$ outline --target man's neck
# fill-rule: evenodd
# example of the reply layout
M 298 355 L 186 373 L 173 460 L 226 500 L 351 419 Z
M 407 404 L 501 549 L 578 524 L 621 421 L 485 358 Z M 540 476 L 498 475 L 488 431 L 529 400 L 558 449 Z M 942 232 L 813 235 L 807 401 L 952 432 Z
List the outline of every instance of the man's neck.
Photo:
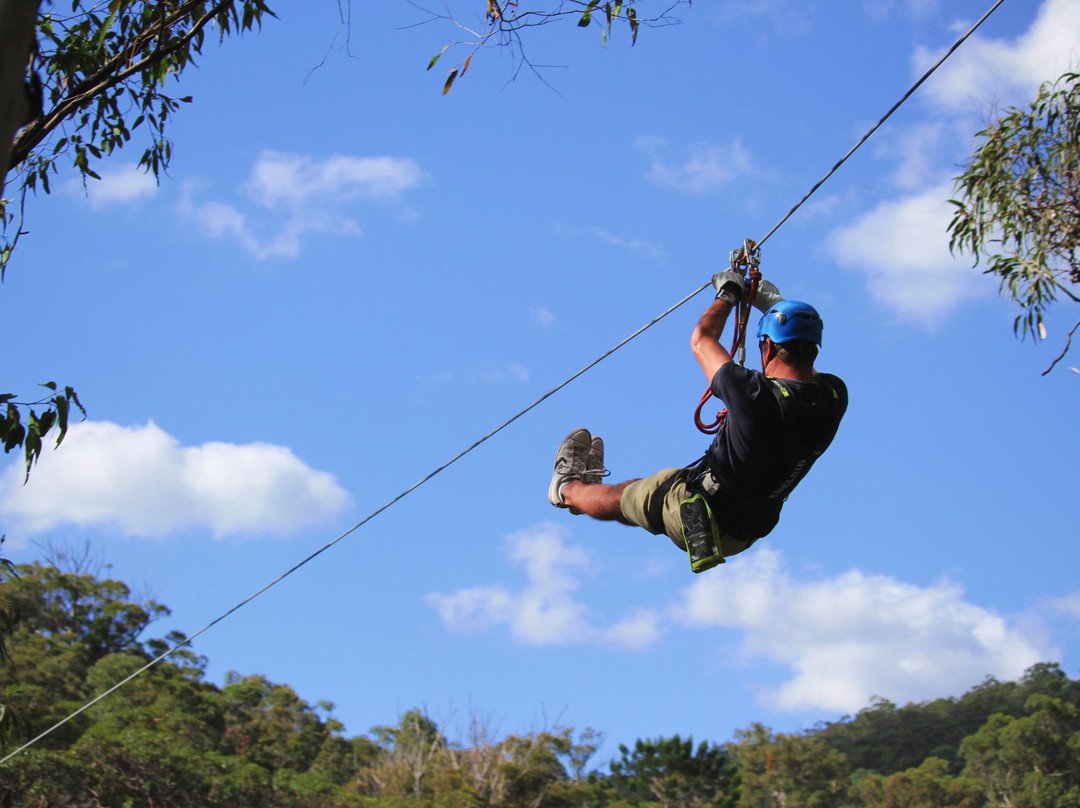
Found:
M 816 372 L 813 367 L 801 368 L 795 368 L 782 361 L 778 358 L 774 358 L 764 369 L 765 375 L 777 378 L 808 382 L 814 380 L 816 376 Z

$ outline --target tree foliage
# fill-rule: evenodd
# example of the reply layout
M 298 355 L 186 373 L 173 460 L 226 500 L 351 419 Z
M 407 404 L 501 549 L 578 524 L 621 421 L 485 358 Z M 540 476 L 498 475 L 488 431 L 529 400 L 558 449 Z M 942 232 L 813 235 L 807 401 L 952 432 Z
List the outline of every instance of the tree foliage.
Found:
M 50 192 L 50 178 L 63 164 L 72 166 L 84 178 L 99 178 L 94 164 L 128 144 L 137 130 L 146 133 L 139 166 L 159 178 L 172 156 L 172 142 L 165 136 L 168 120 L 189 97 L 178 98 L 166 92 L 169 79 L 176 80 L 202 50 L 208 29 L 217 32 L 219 40 L 260 25 L 264 15 L 273 15 L 264 0 L 110 0 L 103 2 L 72 0 L 69 12 L 67 4 L 45 4 L 38 16 L 37 47 L 30 66 L 29 81 L 40 103 L 17 134 L 11 149 L 10 166 L 18 171 L 20 197 L 38 189 Z M 22 202 L 12 238 L 0 245 L 0 279 L 22 229 Z M 17 215 L 4 206 L 0 208 L 6 234 Z
M 407 711 L 396 725 L 375 727 L 369 735 L 346 739 L 328 701 L 310 705 L 290 688 L 260 675 L 229 674 L 222 688 L 204 681 L 206 660 L 184 650 L 154 666 L 9 761 L 0 770 L 0 806 L 55 806 L 148 805 L 202 808 L 258 806 L 378 807 L 451 805 L 474 808 L 566 808 L 586 802 L 584 768 L 595 749 L 595 733 L 560 729 L 494 740 L 481 726 L 474 730 L 470 747 L 449 742 L 432 718 L 418 710 Z M 7 728 L 9 742 L 22 742 L 49 727 L 159 655 L 166 641 L 141 638 L 154 621 L 169 612 L 162 604 L 134 598 L 124 583 L 102 577 L 85 553 L 65 560 L 64 569 L 42 563 L 17 567 L 18 576 L 0 583 L 0 604 L 13 606 L 20 619 L 11 636 L 11 663 L 0 669 L 0 700 L 23 718 Z
M 739 794 L 739 779 L 738 770 L 731 755 L 721 747 L 702 741 L 695 750 L 692 739 L 682 739 L 677 735 L 668 739 L 638 740 L 632 750 L 620 744 L 620 759 L 611 763 L 611 775 L 606 781 L 607 788 L 626 806 L 660 806 L 664 808 L 735 808 Z
M 727 745 L 739 765 L 741 789 L 739 808 L 823 808 L 836 804 L 847 788 L 850 766 L 846 756 L 812 735 L 788 734 L 775 734 L 765 726 L 755 722 L 749 729 L 736 732 L 736 742 Z
M 1080 685 L 1051 664 L 1036 665 L 1019 683 L 985 682 L 961 698 L 899 708 L 882 701 L 853 719 L 802 733 L 778 734 L 756 723 L 725 746 L 674 737 L 636 741 L 603 770 L 588 770 L 601 735 L 560 728 L 498 738 L 483 720 L 474 720 L 464 741 L 450 740 L 432 717 L 418 709 L 405 711 L 394 724 L 374 726 L 367 734 L 347 738 L 329 702 L 308 703 L 289 687 L 261 676 L 230 673 L 221 687 L 205 681 L 206 660 L 185 649 L 154 665 L 41 740 L 0 765 L 0 808 L 61 806 L 150 805 L 177 808 L 539 808 L 809 808 L 841 806 L 856 808 L 1073 808 L 1080 805 Z M 12 626 L 9 663 L 0 667 L 0 702 L 15 719 L 0 722 L 7 749 L 36 735 L 158 656 L 167 640 L 143 637 L 168 610 L 164 605 L 134 596 L 123 582 L 102 577 L 102 566 L 86 552 L 53 554 L 53 562 L 18 566 L 17 575 L 0 578 L 0 607 L 13 609 L 20 621 Z M 920 746 L 910 739 L 937 722 L 970 726 L 966 739 L 932 733 Z M 901 765 L 910 758 L 915 764 L 894 771 L 874 770 L 865 764 Z M 911 747 L 897 758 L 883 752 L 893 746 Z M 914 759 L 931 746 L 943 754 Z
M 59 446 L 66 435 L 69 424 L 69 416 L 73 405 L 86 417 L 86 412 L 78 398 L 76 391 L 70 386 L 59 392 L 56 382 L 47 382 L 40 385 L 50 390 L 54 394 L 31 402 L 19 402 L 17 394 L 0 394 L 0 404 L 4 409 L 0 422 L 0 438 L 5 454 L 22 447 L 25 460 L 25 481 L 29 476 L 32 466 L 40 456 L 46 437 L 56 434 L 55 446 Z M 41 409 L 40 415 L 35 408 Z
M 1036 693 L 1027 700 L 1024 717 L 994 714 L 980 730 L 962 743 L 961 753 L 968 762 L 964 773 L 983 782 L 988 805 L 1024 808 L 1074 808 L 1080 805 L 1080 709 L 1074 704 Z
M 959 774 L 965 765 L 959 748 L 964 738 L 977 732 L 994 713 L 1017 717 L 1024 715 L 1025 704 L 1031 695 L 1042 694 L 1080 705 L 1080 682 L 1070 679 L 1057 664 L 1041 663 L 1031 667 L 1018 682 L 1003 682 L 989 678 L 958 698 L 945 698 L 899 706 L 884 700 L 879 700 L 858 713 L 854 718 L 823 724 L 814 735 L 831 747 L 845 754 L 854 770 L 869 770 L 888 775 L 918 767 L 927 758 L 938 758 L 947 762 L 951 774 Z
M 475 54 L 486 48 L 496 47 L 509 50 L 514 57 L 515 77 L 525 68 L 538 72 L 525 51 L 523 36 L 530 29 L 566 19 L 573 20 L 578 28 L 598 30 L 604 47 L 617 27 L 624 27 L 628 31 L 631 45 L 636 43 L 641 28 L 678 23 L 671 13 L 680 5 L 691 5 L 692 0 L 670 0 L 661 3 L 636 0 L 544 0 L 537 2 L 506 0 L 486 0 L 486 8 L 482 21 L 464 21 L 454 16 L 448 5 L 445 12 L 428 11 L 430 19 L 451 23 L 464 38 L 450 41 L 429 60 L 427 69 L 431 71 L 449 51 L 465 53 L 449 70 L 441 91 L 446 95 L 457 79 L 465 75 Z
M 950 776 L 948 763 L 938 758 L 930 757 L 924 760 L 920 766 L 885 776 L 872 771 L 855 780 L 849 791 L 851 798 L 858 804 L 867 808 L 980 808 L 983 804 L 983 788 L 981 782 L 974 778 Z
M 1080 303 L 1080 73 L 1067 73 L 1056 81 L 1044 84 L 1027 108 L 1013 108 L 977 135 L 982 139 L 956 183 L 957 199 L 951 200 L 956 209 L 949 227 L 952 251 L 972 254 L 976 265 L 985 258 L 987 265 L 985 272 L 999 277 L 1001 293 L 1021 308 L 1013 327 L 1018 336 L 1045 336 L 1044 312 L 1060 296 Z

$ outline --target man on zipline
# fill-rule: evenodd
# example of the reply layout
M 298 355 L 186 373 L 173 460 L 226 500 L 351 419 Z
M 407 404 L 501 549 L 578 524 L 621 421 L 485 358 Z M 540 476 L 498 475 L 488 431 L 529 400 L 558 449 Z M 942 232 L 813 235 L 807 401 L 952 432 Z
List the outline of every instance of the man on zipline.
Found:
M 745 292 L 743 276 L 732 270 L 713 276 L 716 298 L 700 319 L 691 336 L 691 349 L 710 382 L 712 394 L 726 402 L 727 412 L 704 458 L 689 468 L 669 468 L 647 477 L 612 485 L 604 484 L 604 442 L 584 429 L 576 429 L 560 444 L 548 496 L 552 505 L 603 520 L 639 526 L 655 534 L 665 534 L 689 554 L 692 571 L 701 572 L 742 551 L 774 529 L 787 496 L 831 442 L 847 407 L 847 388 L 838 377 L 814 371 L 814 363 L 821 343 L 822 319 L 810 304 L 782 299 L 775 285 L 763 280 L 752 303 L 764 313 L 757 328 L 762 372 L 739 366 L 720 342 L 730 312 L 737 307 Z

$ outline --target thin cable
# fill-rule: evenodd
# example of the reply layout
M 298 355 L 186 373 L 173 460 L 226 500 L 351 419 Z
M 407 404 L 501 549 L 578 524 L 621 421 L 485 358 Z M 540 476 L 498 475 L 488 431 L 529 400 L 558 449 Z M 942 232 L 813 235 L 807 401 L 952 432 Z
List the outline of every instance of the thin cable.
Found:
M 191 643 L 196 638 L 234 613 L 357 530 L 365 524 L 513 423 L 683 305 L 706 288 L 711 286 L 711 282 L 703 285 L 656 317 L 490 432 L 387 502 L 331 541 L 189 636 L 156 657 L 26 743 L 0 759 L 1 765 L 44 738 L 135 678 Z
M 703 285 L 669 308 L 499 426 L 442 465 L 374 511 L 362 520 L 181 642 L 175 645 L 9 754 L 0 759 L 1 765 L 44 738 L 130 681 L 192 642 L 196 638 L 231 615 L 339 542 L 536 407 L 710 286 L 711 282 Z M 866 134 L 756 245 L 762 245 L 894 112 L 1005 0 L 998 0 L 969 31 L 961 37 Z
M 815 184 L 803 197 L 757 244 L 762 244 L 774 233 L 815 193 L 817 189 L 827 181 L 912 94 L 960 47 L 1005 0 L 997 0 L 991 8 L 959 39 L 952 46 L 887 112 L 825 175 L 822 179 Z

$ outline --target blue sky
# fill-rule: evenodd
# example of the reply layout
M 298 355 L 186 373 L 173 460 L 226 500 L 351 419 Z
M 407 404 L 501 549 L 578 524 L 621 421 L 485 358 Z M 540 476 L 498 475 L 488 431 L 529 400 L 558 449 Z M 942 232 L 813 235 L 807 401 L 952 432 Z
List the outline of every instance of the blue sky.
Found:
M 14 561 L 40 559 L 44 546 L 89 547 L 115 575 L 174 610 L 153 632 L 195 631 L 388 501 L 725 268 L 729 250 L 765 233 L 990 4 L 965 0 L 873 0 L 811 4 L 776 1 L 696 3 L 677 12 L 683 24 L 611 37 L 567 23 L 533 31 L 524 44 L 539 78 L 502 50 L 481 51 L 447 97 L 440 88 L 460 47 L 427 72 L 428 59 L 464 31 L 403 1 L 355 11 L 346 39 L 336 3 L 282 4 L 260 34 L 210 47 L 176 92 L 195 96 L 171 125 L 176 157 L 160 186 L 134 171 L 137 145 L 100 166 L 101 183 L 59 177 L 54 194 L 29 201 L 27 226 L 0 293 L 7 344 L 3 389 L 28 395 L 47 378 L 75 386 L 90 412 L 57 452 L 47 452 L 25 486 L 17 457 L 0 471 L 0 527 Z M 1008 2 L 763 248 L 763 272 L 788 297 L 815 302 L 827 323 L 819 367 L 844 377 L 852 405 L 833 447 L 790 499 L 779 527 L 750 551 L 699 577 L 666 539 L 551 509 L 545 495 L 557 442 L 578 425 L 604 437 L 614 480 L 694 461 L 706 446 L 691 417 L 706 382 L 689 351 L 689 333 L 709 297 L 698 296 L 541 406 L 196 641 L 217 683 L 230 671 L 267 674 L 312 702 L 328 698 L 352 735 L 421 705 L 454 736 L 478 718 L 500 733 L 591 726 L 607 734 L 601 758 L 637 738 L 679 734 L 722 742 L 755 720 L 786 732 L 854 713 L 878 696 L 898 703 L 960 694 L 986 677 L 1014 678 L 1035 661 L 1058 661 L 1074 677 L 1080 664 L 1080 604 L 1073 482 L 1077 377 L 1066 365 L 1040 376 L 1060 350 L 1076 310 L 1052 309 L 1044 344 L 1014 340 L 1011 307 L 996 296 L 996 284 L 947 252 L 950 183 L 994 109 L 1023 102 L 1078 60 L 1080 1 Z M 449 3 L 463 25 L 477 4 Z

